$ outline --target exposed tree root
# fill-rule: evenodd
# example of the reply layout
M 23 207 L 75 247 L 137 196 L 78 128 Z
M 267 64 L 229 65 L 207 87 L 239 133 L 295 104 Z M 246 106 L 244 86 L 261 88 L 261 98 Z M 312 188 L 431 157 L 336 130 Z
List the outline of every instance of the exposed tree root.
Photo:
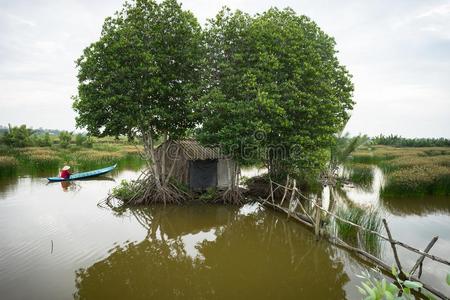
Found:
M 144 171 L 138 179 L 134 181 L 127 187 L 128 191 L 127 196 L 122 198 L 113 192 L 108 196 L 107 202 L 111 202 L 113 199 L 118 198 L 128 205 L 146 205 L 159 203 L 160 204 L 181 204 L 193 198 L 189 192 L 183 190 L 170 181 L 167 181 L 162 183 L 150 172 Z
M 236 188 L 229 188 L 223 192 L 221 199 L 222 200 L 224 204 L 228 204 L 237 205 L 243 204 L 244 200 L 244 197 L 242 192 L 240 188 L 238 187 L 234 187 Z

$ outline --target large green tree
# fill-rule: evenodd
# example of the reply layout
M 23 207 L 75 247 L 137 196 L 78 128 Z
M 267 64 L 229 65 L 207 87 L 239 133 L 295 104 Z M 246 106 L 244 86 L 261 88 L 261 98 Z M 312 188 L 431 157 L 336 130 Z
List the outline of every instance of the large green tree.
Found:
M 164 162 L 159 162 L 155 156 L 155 141 L 160 138 L 164 140 L 175 139 L 184 135 L 186 131 L 195 125 L 192 106 L 200 91 L 200 84 L 203 55 L 202 48 L 202 35 L 201 28 L 192 13 L 183 10 L 176 0 L 166 0 L 159 3 L 151 0 L 136 0 L 124 5 L 123 9 L 105 20 L 100 38 L 85 49 L 81 57 L 77 60 L 79 87 L 73 106 L 78 115 L 76 120 L 77 126 L 86 128 L 91 135 L 97 136 L 114 135 L 126 135 L 133 138 L 137 137 L 143 140 L 146 154 L 151 164 L 150 170 L 158 188 L 166 186 L 169 180 Z
M 325 164 L 328 150 L 333 141 L 333 135 L 341 130 L 349 117 L 348 113 L 353 104 L 352 97 L 353 87 L 349 73 L 337 60 L 334 39 L 327 35 L 311 20 L 305 16 L 299 16 L 291 9 L 280 10 L 272 9 L 252 17 L 239 11 L 233 12 L 225 8 L 214 19 L 209 22 L 205 32 L 208 66 L 207 78 L 209 83 L 207 93 L 202 99 L 203 125 L 199 131 L 199 136 L 202 142 L 220 144 L 224 150 L 242 162 L 264 161 L 272 175 L 312 173 L 318 172 Z

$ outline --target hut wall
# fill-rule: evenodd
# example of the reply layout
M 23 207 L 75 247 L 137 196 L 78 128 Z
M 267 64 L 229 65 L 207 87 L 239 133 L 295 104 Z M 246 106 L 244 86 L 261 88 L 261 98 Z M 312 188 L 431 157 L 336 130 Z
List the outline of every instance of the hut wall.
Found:
M 178 155 L 176 159 L 174 159 L 174 154 L 175 156 L 176 152 L 173 148 L 165 154 L 165 162 L 166 176 L 170 172 L 172 165 L 175 164 L 172 175 L 172 177 L 181 182 L 187 185 L 189 184 L 189 166 L 188 161 L 182 149 L 178 152 Z M 158 148 L 156 155 L 157 156 L 157 160 L 161 161 L 163 153 L 162 148 Z M 176 147 L 178 146 L 171 145 L 171 147 Z
M 220 159 L 218 160 L 217 171 L 217 184 L 219 188 L 226 188 L 231 184 L 231 180 L 233 173 L 235 169 L 235 162 L 229 159 Z

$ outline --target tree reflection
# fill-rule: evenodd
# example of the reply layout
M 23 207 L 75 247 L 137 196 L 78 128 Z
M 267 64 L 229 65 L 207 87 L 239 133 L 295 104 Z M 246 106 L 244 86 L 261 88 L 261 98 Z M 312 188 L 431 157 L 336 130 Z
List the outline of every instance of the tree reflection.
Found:
M 285 220 L 278 215 L 257 208 L 249 214 L 242 214 L 237 207 L 211 206 L 199 206 L 162 207 L 129 210 L 148 231 L 146 239 L 138 243 L 132 243 L 114 248 L 106 259 L 100 261 L 85 269 L 81 269 L 76 272 L 76 289 L 75 298 L 82 299 L 90 298 L 101 299 L 113 298 L 136 299 L 169 299 L 178 298 L 199 299 L 268 298 L 304 298 L 337 299 L 345 298 L 344 284 L 350 280 L 345 273 L 341 262 L 333 260 L 336 249 L 323 242 L 315 242 L 311 233 L 299 225 Z M 202 240 L 195 245 L 200 254 L 192 258 L 186 251 L 186 243 L 183 238 L 212 230 L 215 234 L 215 241 Z
M 420 216 L 424 216 L 434 214 L 443 214 L 450 215 L 450 197 L 433 197 L 411 198 L 403 197 L 392 198 L 386 197 L 384 198 L 380 198 L 381 202 L 383 208 L 389 212 L 395 215 L 402 216 L 415 215 Z

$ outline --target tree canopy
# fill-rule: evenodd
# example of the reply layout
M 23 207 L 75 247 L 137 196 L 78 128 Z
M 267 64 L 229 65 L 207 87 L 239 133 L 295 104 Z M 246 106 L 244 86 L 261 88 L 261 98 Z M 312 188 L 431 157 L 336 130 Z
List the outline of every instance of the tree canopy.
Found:
M 79 70 L 78 77 L 79 82 L 78 93 L 73 106 L 78 115 L 76 120 L 79 127 L 85 127 L 92 135 L 124 135 L 133 136 L 145 134 L 151 134 L 155 137 L 162 134 L 173 135 L 182 135 L 185 130 L 194 126 L 194 120 L 191 107 L 200 90 L 202 52 L 201 41 L 202 30 L 195 17 L 189 12 L 183 10 L 176 0 L 166 0 L 160 3 L 152 0 L 136 0 L 129 3 L 125 3 L 123 9 L 105 20 L 100 39 L 87 47 L 76 63 Z
M 339 62 L 336 56 L 335 41 L 321 30 L 315 23 L 305 16 L 299 16 L 291 9 L 279 10 L 274 8 L 253 17 L 239 11 L 232 12 L 228 9 L 222 10 L 208 25 L 205 31 L 207 50 L 208 69 L 207 76 L 209 82 L 207 93 L 202 99 L 203 125 L 199 131 L 199 137 L 203 142 L 221 144 L 225 150 L 242 162 L 259 160 L 265 162 L 272 173 L 288 172 L 295 173 L 318 170 L 322 167 L 329 148 L 333 141 L 333 135 L 342 129 L 349 117 L 348 111 L 352 109 L 352 97 L 353 87 L 350 74 Z

